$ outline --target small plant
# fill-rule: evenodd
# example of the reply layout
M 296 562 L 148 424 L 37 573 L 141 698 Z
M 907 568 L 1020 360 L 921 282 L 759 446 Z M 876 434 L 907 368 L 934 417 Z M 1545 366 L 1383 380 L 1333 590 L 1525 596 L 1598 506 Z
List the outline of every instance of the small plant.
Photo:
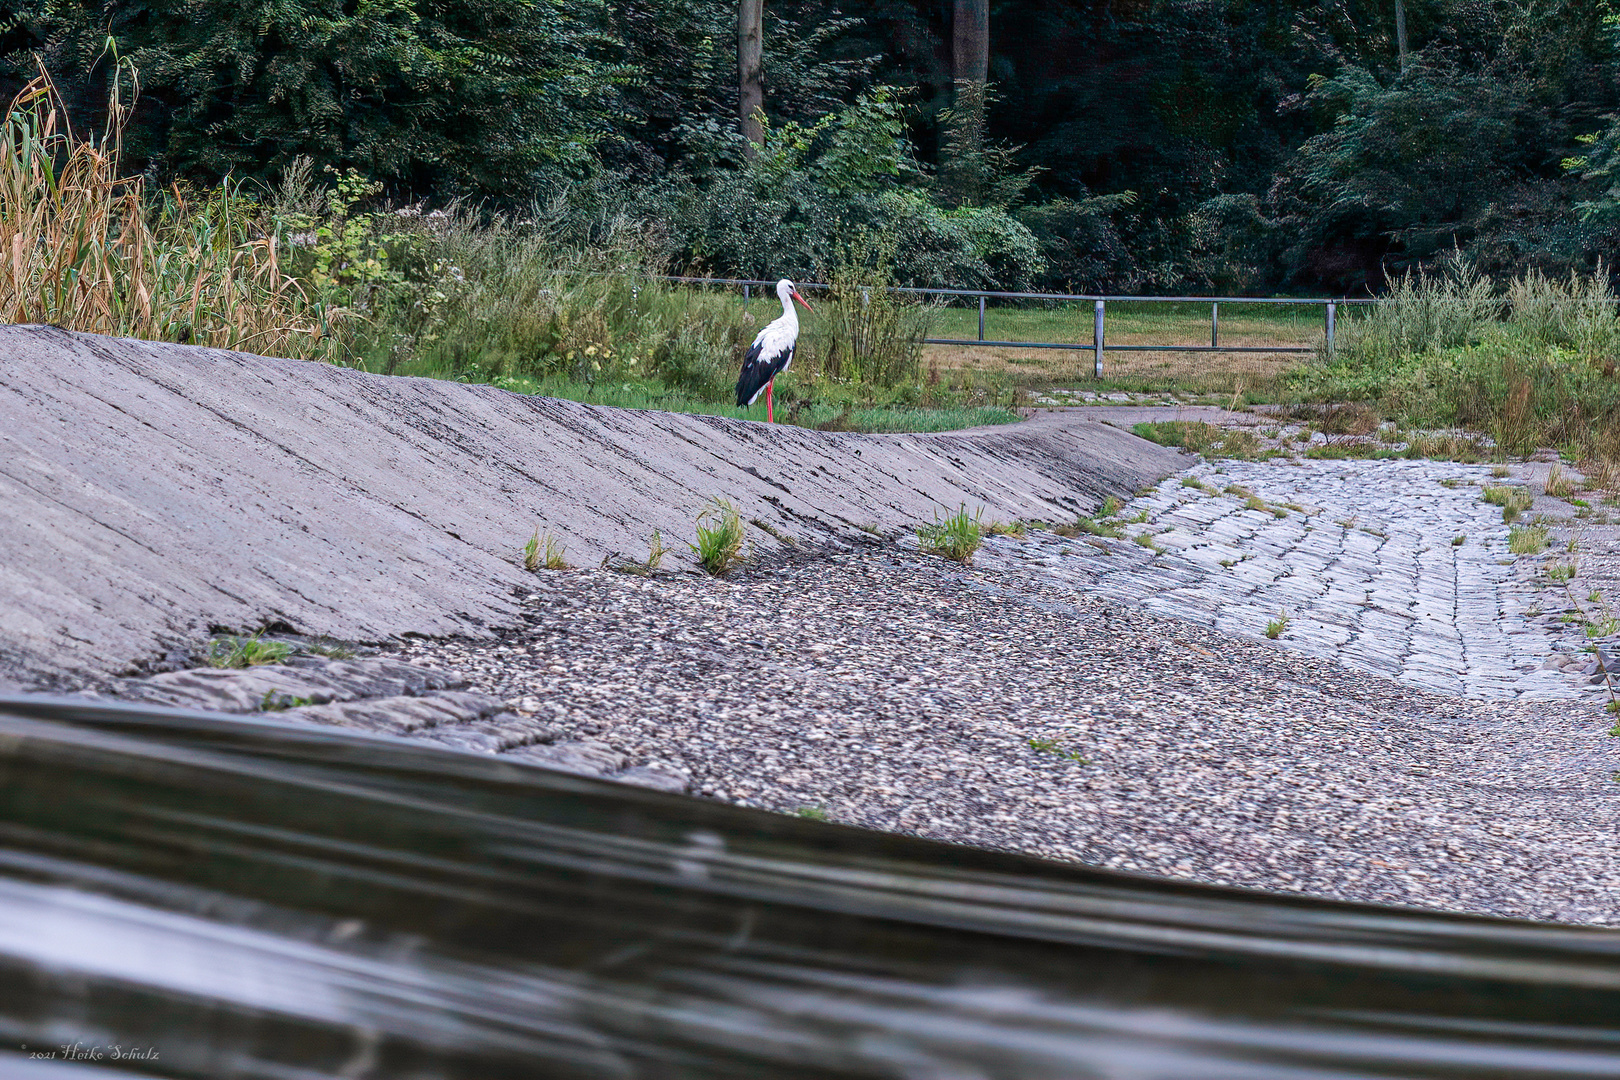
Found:
M 341 660 L 354 658 L 357 654 L 353 648 L 329 641 L 323 637 L 300 646 L 299 651 L 306 654 Z
M 293 708 L 307 706 L 313 703 L 311 698 L 294 696 L 270 690 L 265 693 L 259 704 L 259 711 L 264 712 L 284 711 Z
M 783 532 L 768 522 L 758 518 L 750 519 L 753 525 L 780 542 L 791 547 L 797 547 L 797 540 L 790 535 Z
M 1452 538 L 1451 546 L 1458 547 L 1465 545 L 1467 539 L 1466 535 L 1460 534 Z
M 1167 549 L 1160 545 L 1156 542 L 1152 533 L 1146 532 L 1142 532 L 1133 537 L 1133 541 L 1138 545 L 1152 551 L 1156 554 L 1164 554 Z
M 1060 740 L 1050 739 L 1032 738 L 1028 740 L 1030 748 L 1038 752 L 1049 753 L 1075 762 L 1079 764 L 1089 764 L 1089 760 L 1076 751 L 1069 750 L 1063 747 Z
M 1586 634 L 1588 638 L 1604 638 L 1612 636 L 1620 631 L 1620 620 L 1613 616 L 1607 616 L 1603 618 L 1590 621 L 1586 624 Z
M 604 568 L 643 577 L 650 577 L 658 570 L 663 557 L 669 550 L 663 543 L 660 530 L 655 529 L 649 540 L 649 551 L 645 562 L 621 557 L 616 562 L 612 555 L 605 557 L 602 564 Z
M 1278 617 L 1268 622 L 1264 635 L 1269 639 L 1276 640 L 1286 631 L 1289 624 L 1289 619 L 1286 613 L 1279 612 Z
M 983 532 L 981 525 L 982 509 L 969 517 L 964 504 L 955 514 L 942 518 L 936 509 L 934 524 L 917 528 L 918 544 L 926 553 L 939 555 L 967 566 L 981 544 Z
M 1220 565 L 1224 568 L 1230 569 L 1237 564 L 1237 560 L 1229 559 L 1220 559 Z
M 1455 489 L 1459 486 L 1460 482 L 1457 478 L 1447 478 L 1440 481 L 1441 486 L 1450 489 Z
M 1577 489 L 1570 477 L 1560 464 L 1554 463 L 1550 470 L 1544 488 L 1545 494 L 1556 498 L 1565 498 L 1574 494 Z
M 1547 577 L 1554 582 L 1563 582 L 1571 580 L 1576 575 L 1577 567 L 1573 562 L 1566 564 L 1552 564 L 1547 567 Z
M 282 641 L 263 641 L 257 633 L 248 638 L 230 637 L 215 639 L 211 644 L 207 659 L 209 666 L 217 668 L 238 669 L 282 662 L 294 651 L 292 645 Z
M 794 812 L 796 816 L 806 819 L 820 821 L 830 821 L 829 815 L 825 807 L 821 805 L 800 807 Z
M 1510 469 L 1504 465 L 1494 465 L 1491 471 L 1492 478 L 1503 479 L 1510 475 Z
M 1025 537 L 1027 530 L 1026 522 L 1018 521 L 1007 523 L 997 521 L 990 524 L 987 531 L 991 536 L 1006 535 L 1018 537 Z
M 1517 555 L 1538 554 L 1547 547 L 1547 528 L 1543 525 L 1532 525 L 1530 526 L 1515 526 L 1510 529 L 1509 542 L 1509 551 Z
M 524 547 L 524 568 L 532 572 L 539 569 L 554 570 L 562 570 L 570 568 L 564 559 L 565 546 L 561 540 L 547 532 L 543 535 L 538 531 Z
M 663 543 L 660 530 L 654 529 L 649 539 L 649 553 L 644 565 L 648 573 L 654 572 L 659 568 L 662 558 L 669 550 Z
M 688 543 L 703 569 L 713 576 L 722 577 L 740 562 L 744 534 L 739 512 L 729 501 L 716 497 L 697 519 L 697 544 Z
M 1105 498 L 1098 513 L 1097 517 L 1112 517 L 1117 515 L 1122 508 L 1122 503 L 1117 497 L 1110 495 Z
M 864 524 L 859 524 L 855 527 L 863 532 L 867 533 L 873 536 L 881 536 L 881 529 L 875 524 L 869 522 Z
M 1183 477 L 1180 482 L 1180 486 L 1183 488 L 1193 489 L 1202 491 L 1206 488 L 1202 481 L 1194 477 Z
M 1533 496 L 1523 487 L 1487 485 L 1483 490 L 1482 498 L 1487 504 L 1502 506 L 1504 523 L 1511 523 L 1517 520 L 1521 513 L 1533 504 Z

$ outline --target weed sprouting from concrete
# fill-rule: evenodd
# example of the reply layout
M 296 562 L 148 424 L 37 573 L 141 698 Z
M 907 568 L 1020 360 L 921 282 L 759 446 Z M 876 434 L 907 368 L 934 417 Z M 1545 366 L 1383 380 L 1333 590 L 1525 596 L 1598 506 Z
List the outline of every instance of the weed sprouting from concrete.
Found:
M 1547 547 L 1547 527 L 1543 525 L 1531 525 L 1529 526 L 1515 526 L 1510 529 L 1509 542 L 1509 551 L 1517 555 L 1538 554 Z
M 239 669 L 262 665 L 279 663 L 293 653 L 293 645 L 283 641 L 262 641 L 259 632 L 249 637 L 230 637 L 218 638 L 211 642 L 207 658 L 208 665 L 217 668 Z
M 920 547 L 927 553 L 936 554 L 967 566 L 982 542 L 981 510 L 970 516 L 963 504 L 955 514 L 941 518 L 936 510 L 936 520 L 932 525 L 919 527 L 917 533 Z
M 713 576 L 722 577 L 741 562 L 744 534 L 739 512 L 729 501 L 716 496 L 698 518 L 696 528 L 697 544 L 688 543 L 703 569 Z
M 527 571 L 536 572 L 541 569 L 554 570 L 561 570 L 569 568 L 564 558 L 565 546 L 562 541 L 548 532 L 542 534 L 538 528 L 523 549 L 523 566 Z
M 1577 489 L 1574 484 L 1560 464 L 1555 463 L 1551 468 L 1544 489 L 1545 494 L 1557 498 L 1566 498 L 1574 494 Z

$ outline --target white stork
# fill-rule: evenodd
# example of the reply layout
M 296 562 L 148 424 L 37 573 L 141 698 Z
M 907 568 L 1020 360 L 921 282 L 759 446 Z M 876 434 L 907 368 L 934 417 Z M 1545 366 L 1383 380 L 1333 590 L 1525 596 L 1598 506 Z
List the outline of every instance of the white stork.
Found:
M 789 367 L 793 359 L 799 328 L 798 317 L 790 301 L 797 301 L 808 311 L 812 310 L 799 294 L 791 281 L 783 279 L 776 284 L 776 292 L 783 306 L 783 315 L 763 328 L 753 341 L 745 357 L 736 389 L 738 407 L 750 407 L 763 389 L 766 397 L 768 423 L 774 423 L 772 396 L 774 378 Z

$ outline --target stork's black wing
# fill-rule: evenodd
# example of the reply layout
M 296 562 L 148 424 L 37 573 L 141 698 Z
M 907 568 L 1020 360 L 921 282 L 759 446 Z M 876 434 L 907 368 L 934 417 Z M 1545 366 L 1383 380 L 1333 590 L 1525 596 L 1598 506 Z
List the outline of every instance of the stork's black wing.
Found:
M 746 354 L 736 389 L 738 407 L 745 407 L 753 404 L 762 390 L 791 363 L 795 346 L 790 344 L 769 354 L 765 352 L 767 342 L 756 342 Z

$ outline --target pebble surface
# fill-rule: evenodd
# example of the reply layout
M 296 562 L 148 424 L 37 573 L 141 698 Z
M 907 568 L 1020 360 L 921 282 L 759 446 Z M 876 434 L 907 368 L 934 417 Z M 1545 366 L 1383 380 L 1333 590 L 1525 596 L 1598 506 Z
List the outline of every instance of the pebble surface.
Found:
M 558 739 L 601 746 L 638 767 L 680 777 L 699 795 L 875 828 L 1184 878 L 1349 899 L 1598 924 L 1620 924 L 1619 749 L 1597 705 L 1580 699 L 1473 701 L 1368 673 L 1276 643 L 1157 613 L 1039 565 L 1054 540 L 1001 538 L 968 569 L 916 552 L 908 537 L 889 536 L 855 552 L 813 553 L 756 566 L 727 581 L 684 575 L 645 578 L 599 570 L 541 573 L 523 604 L 529 626 L 496 644 L 422 639 L 397 650 L 398 659 L 453 672 Z

